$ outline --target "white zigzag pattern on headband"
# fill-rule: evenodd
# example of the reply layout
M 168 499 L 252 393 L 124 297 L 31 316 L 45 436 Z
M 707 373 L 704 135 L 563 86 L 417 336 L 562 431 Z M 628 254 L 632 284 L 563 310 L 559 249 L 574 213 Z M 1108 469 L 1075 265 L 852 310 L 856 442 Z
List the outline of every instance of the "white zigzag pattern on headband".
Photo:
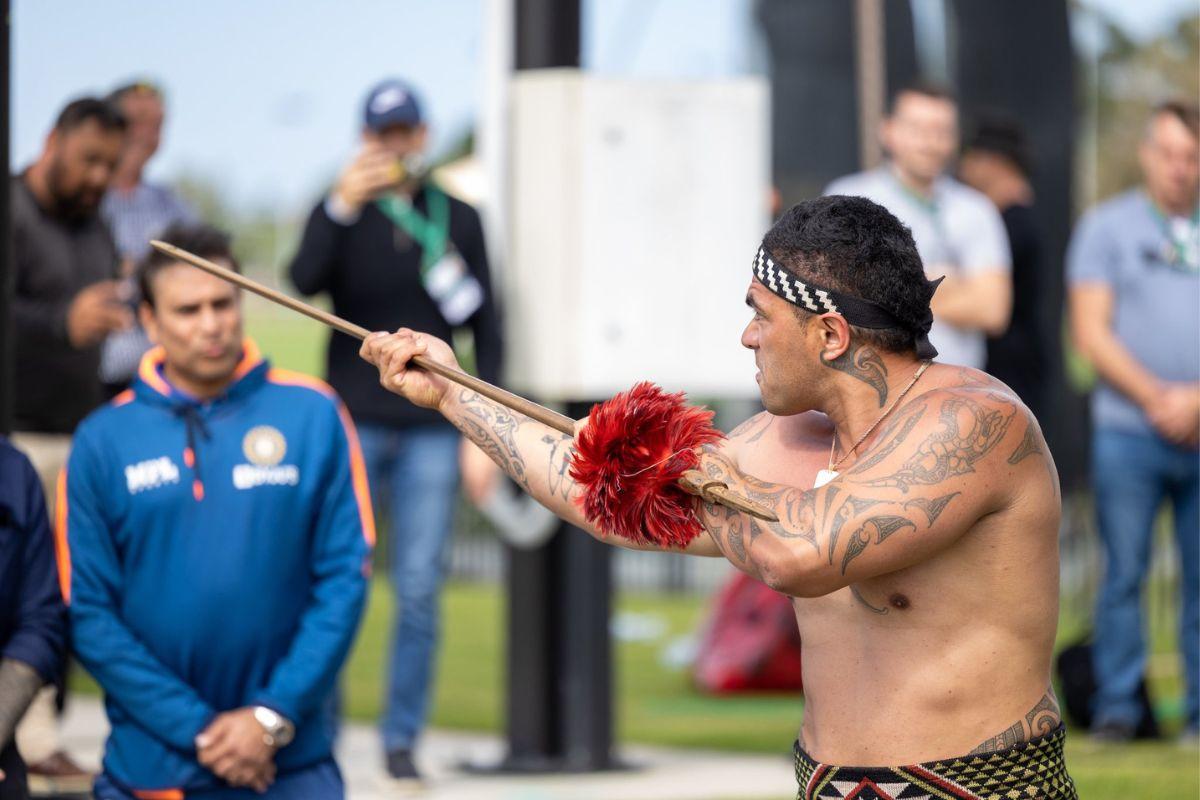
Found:
M 840 313 L 835 303 L 825 290 L 815 289 L 810 294 L 809 287 L 797 278 L 774 264 L 773 260 L 760 248 L 754 261 L 754 272 L 757 279 L 778 295 L 784 296 L 789 301 L 814 313 Z

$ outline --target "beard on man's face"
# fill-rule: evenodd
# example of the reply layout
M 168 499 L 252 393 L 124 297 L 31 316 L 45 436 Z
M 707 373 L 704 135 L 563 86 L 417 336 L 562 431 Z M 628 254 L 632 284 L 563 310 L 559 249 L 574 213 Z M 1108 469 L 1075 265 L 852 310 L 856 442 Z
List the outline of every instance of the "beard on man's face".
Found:
M 53 159 L 47 171 L 47 185 L 54 204 L 53 213 L 60 218 L 70 222 L 82 222 L 92 218 L 97 214 L 103 193 L 88 188 L 80 187 L 71 187 L 66 185 L 65 170 L 60 159 Z

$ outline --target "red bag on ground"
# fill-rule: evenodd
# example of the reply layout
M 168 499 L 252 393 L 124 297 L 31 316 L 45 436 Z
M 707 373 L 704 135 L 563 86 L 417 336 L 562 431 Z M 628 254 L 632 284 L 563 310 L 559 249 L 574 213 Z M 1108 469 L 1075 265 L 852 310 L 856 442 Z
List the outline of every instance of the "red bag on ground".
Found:
M 694 669 L 694 683 L 702 692 L 716 693 L 763 690 L 782 691 L 800 691 L 802 687 L 800 639 L 792 606 L 789 599 L 739 571 L 727 582 L 715 599 L 710 620 L 697 653 Z

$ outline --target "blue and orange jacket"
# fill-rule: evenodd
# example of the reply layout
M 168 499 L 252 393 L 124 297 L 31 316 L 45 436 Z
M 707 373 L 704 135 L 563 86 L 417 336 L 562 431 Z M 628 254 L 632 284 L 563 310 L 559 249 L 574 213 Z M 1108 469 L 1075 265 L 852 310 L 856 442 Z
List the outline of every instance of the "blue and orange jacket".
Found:
M 275 755 L 281 774 L 331 757 L 331 728 L 326 702 L 353 639 L 364 606 L 368 560 L 374 532 L 365 471 L 352 421 L 331 388 L 313 378 L 269 367 L 248 339 L 232 385 L 219 397 L 203 404 L 172 387 L 163 376 L 161 349 L 146 354 L 133 387 L 88 417 L 79 427 L 59 486 L 58 527 L 60 577 L 72 624 L 73 646 L 81 662 L 102 686 L 111 729 L 103 764 L 108 775 L 145 797 L 182 797 L 186 791 L 225 785 L 197 762 L 193 740 L 219 712 L 249 705 L 268 705 L 297 724 L 296 739 Z

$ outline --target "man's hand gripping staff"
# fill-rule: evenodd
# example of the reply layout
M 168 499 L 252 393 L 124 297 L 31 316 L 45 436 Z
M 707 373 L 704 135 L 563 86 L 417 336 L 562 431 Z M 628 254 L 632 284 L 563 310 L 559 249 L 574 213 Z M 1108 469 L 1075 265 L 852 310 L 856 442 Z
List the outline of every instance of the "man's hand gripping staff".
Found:
M 703 532 L 692 495 L 770 521 L 778 521 L 773 511 L 731 492 L 725 483 L 711 479 L 699 471 L 699 447 L 719 441 L 723 435 L 711 426 L 712 412 L 685 405 L 683 394 L 670 394 L 647 382 L 594 407 L 586 426 L 461 371 L 447 343 L 403 328 L 393 334 L 375 333 L 264 286 L 237 273 L 168 244 L 152 240 L 152 247 L 363 341 L 360 355 L 379 369 L 383 386 L 424 407 L 438 409 L 528 491 L 532 481 L 545 481 L 556 500 L 551 509 L 569 519 L 581 508 L 587 521 L 603 533 L 617 536 L 635 545 L 684 549 Z M 538 444 L 548 449 L 549 472 L 546 476 L 529 474 L 515 438 L 522 424 L 533 420 L 561 434 L 558 440 L 543 430 Z

